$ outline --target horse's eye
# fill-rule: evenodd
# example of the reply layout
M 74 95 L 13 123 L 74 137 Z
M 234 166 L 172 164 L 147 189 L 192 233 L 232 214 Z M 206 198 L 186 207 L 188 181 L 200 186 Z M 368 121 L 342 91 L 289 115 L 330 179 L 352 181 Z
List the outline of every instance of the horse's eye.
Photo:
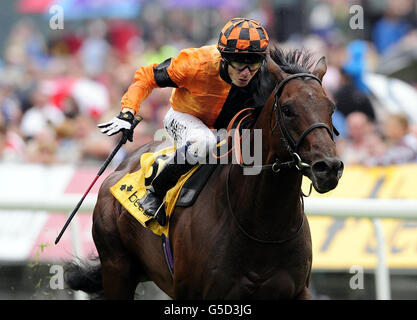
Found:
M 292 109 L 288 106 L 283 106 L 282 109 L 282 114 L 283 112 L 284 116 L 289 117 L 293 117 L 295 115 Z

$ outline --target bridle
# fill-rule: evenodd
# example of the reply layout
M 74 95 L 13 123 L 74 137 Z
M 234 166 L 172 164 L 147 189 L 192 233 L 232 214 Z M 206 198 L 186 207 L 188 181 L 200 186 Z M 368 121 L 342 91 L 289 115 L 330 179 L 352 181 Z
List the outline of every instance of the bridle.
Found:
M 334 142 L 334 135 L 338 136 L 339 134 L 338 130 L 332 125 L 332 131 L 327 124 L 321 122 L 313 124 L 304 131 L 297 140 L 294 139 L 287 128 L 285 124 L 281 106 L 279 105 L 278 101 L 286 84 L 293 79 L 298 78 L 311 78 L 317 81 L 322 85 L 322 83 L 320 79 L 314 75 L 309 73 L 297 73 L 289 76 L 283 80 L 276 86 L 274 96 L 274 105 L 271 113 L 274 113 L 275 118 L 275 122 L 271 128 L 271 132 L 274 132 L 278 126 L 280 129 L 282 138 L 285 144 L 287 149 L 291 155 L 292 160 L 286 162 L 282 162 L 277 158 L 274 163 L 257 166 L 251 166 L 245 165 L 239 162 L 239 165 L 246 168 L 258 168 L 262 170 L 268 169 L 272 169 L 273 172 L 277 173 L 282 169 L 286 168 L 288 169 L 294 167 L 300 171 L 311 167 L 308 163 L 303 162 L 299 154 L 299 148 L 306 137 L 314 130 L 320 128 L 325 128 Z
M 274 172 L 278 173 L 281 169 L 294 167 L 300 171 L 311 167 L 310 165 L 302 161 L 302 160 L 298 153 L 299 152 L 299 148 L 306 136 L 316 129 L 321 128 L 325 128 L 334 142 L 333 134 L 340 135 L 336 128 L 332 125 L 333 132 L 325 123 L 319 122 L 313 124 L 305 130 L 296 141 L 291 135 L 285 124 L 282 112 L 282 108 L 279 106 L 278 101 L 284 87 L 290 80 L 297 78 L 311 78 L 317 81 L 322 85 L 321 79 L 310 73 L 297 73 L 290 76 L 281 81 L 275 89 L 273 110 L 272 111 L 275 116 L 275 122 L 271 129 L 273 133 L 277 126 L 279 126 L 284 142 L 293 159 L 287 162 L 281 162 L 277 160 L 272 164 L 268 164 L 259 166 L 263 170 L 269 168 Z M 305 221 L 303 196 L 301 196 L 302 210 L 303 211 L 301 223 L 296 232 L 288 238 L 279 240 L 265 240 L 254 237 L 247 232 L 240 223 L 234 213 L 231 204 L 229 190 L 229 183 L 231 170 L 231 166 L 229 166 L 226 181 L 226 195 L 228 207 L 235 222 L 243 234 L 250 239 L 259 243 L 268 244 L 282 244 L 290 241 L 296 238 L 301 231 Z M 249 167 L 245 165 L 239 162 L 239 165 L 243 167 Z M 250 166 L 251 168 L 258 167 L 258 166 Z M 312 189 L 310 184 L 310 194 Z
M 314 130 L 320 128 L 325 128 L 334 142 L 334 134 L 339 135 L 337 129 L 333 126 L 333 131 L 326 124 L 321 122 L 313 124 L 304 131 L 296 141 L 291 135 L 285 124 L 282 112 L 282 108 L 279 106 L 278 101 L 285 86 L 290 80 L 297 78 L 311 78 L 317 81 L 322 85 L 322 83 L 320 79 L 314 75 L 309 73 L 298 73 L 289 76 L 279 83 L 275 90 L 273 111 L 275 115 L 275 124 L 271 128 L 271 133 L 279 126 L 284 142 L 293 159 L 293 165 L 300 171 L 312 167 L 303 161 L 299 155 L 299 148 L 306 137 L 309 134 Z M 277 172 L 281 169 L 279 164 L 272 164 L 272 171 Z

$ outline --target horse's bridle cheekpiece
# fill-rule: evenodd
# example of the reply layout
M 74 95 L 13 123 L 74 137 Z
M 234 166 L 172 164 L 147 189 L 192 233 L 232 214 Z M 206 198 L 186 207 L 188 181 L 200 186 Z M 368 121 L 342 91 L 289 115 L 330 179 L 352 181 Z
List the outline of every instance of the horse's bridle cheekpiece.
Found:
M 322 83 L 320 79 L 314 75 L 309 73 L 298 73 L 289 76 L 283 80 L 279 83 L 275 90 L 275 95 L 274 102 L 273 111 L 275 115 L 275 123 L 271 130 L 273 132 L 279 124 L 279 127 L 284 141 L 287 147 L 293 158 L 293 162 L 296 168 L 300 171 L 307 168 L 310 168 L 310 165 L 302 161 L 302 160 L 298 153 L 298 150 L 305 137 L 315 129 L 320 128 L 325 128 L 329 134 L 332 140 L 334 141 L 333 134 L 338 135 L 340 134 L 333 125 L 333 131 L 326 124 L 321 122 L 313 124 L 302 133 L 296 142 L 289 132 L 285 124 L 284 119 L 282 112 L 282 108 L 280 108 L 278 104 L 278 100 L 281 94 L 283 89 L 288 82 L 293 79 L 298 78 L 304 78 L 308 77 L 318 81 L 321 85 Z M 280 171 L 281 167 L 282 167 L 278 161 L 272 165 L 272 170 L 276 172 Z
M 297 73 L 290 76 L 281 81 L 275 89 L 275 93 L 273 111 L 275 115 L 275 123 L 271 130 L 273 132 L 279 124 L 282 137 L 287 148 L 293 157 L 293 161 L 283 162 L 277 160 L 272 164 L 260 165 L 261 171 L 270 168 L 276 173 L 285 168 L 291 168 L 295 166 L 296 169 L 300 171 L 311 167 L 310 165 L 302 161 L 302 160 L 298 153 L 298 150 L 305 137 L 315 129 L 320 128 L 325 128 L 334 142 L 333 133 L 337 136 L 340 134 L 332 124 L 333 132 L 326 124 L 321 122 L 313 124 L 301 134 L 297 141 L 294 140 L 284 123 L 282 111 L 278 104 L 278 100 L 285 85 L 291 80 L 295 78 L 303 78 L 308 77 L 318 81 L 321 85 L 322 83 L 320 79 L 314 75 L 309 73 Z M 233 211 L 230 199 L 229 190 L 229 184 L 231 167 L 230 165 L 226 180 L 226 195 L 228 203 L 228 207 L 231 214 L 237 225 L 243 234 L 249 238 L 257 242 L 267 244 L 283 244 L 296 238 L 300 233 L 303 227 L 305 219 L 305 214 L 303 213 L 300 225 L 295 233 L 291 236 L 285 239 L 277 240 L 265 240 L 256 238 L 248 233 L 239 222 Z M 305 196 L 302 191 L 301 201 L 303 210 L 304 212 L 304 205 L 303 196 L 309 197 L 313 188 L 311 183 L 309 194 Z M 246 167 L 246 166 L 240 163 L 240 166 Z

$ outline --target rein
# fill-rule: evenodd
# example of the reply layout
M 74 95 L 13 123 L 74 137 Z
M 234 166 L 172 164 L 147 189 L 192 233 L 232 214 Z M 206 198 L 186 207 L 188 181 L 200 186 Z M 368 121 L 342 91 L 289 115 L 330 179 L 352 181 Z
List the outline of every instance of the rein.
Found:
M 281 81 L 276 88 L 273 110 L 275 114 L 275 123 L 271 130 L 272 133 L 278 125 L 287 148 L 293 157 L 291 161 L 285 162 L 281 162 L 277 159 L 274 163 L 260 166 L 247 166 L 242 163 L 241 150 L 241 138 L 239 135 L 239 131 L 242 121 L 253 115 L 249 114 L 241 119 L 235 129 L 235 135 L 236 157 L 240 166 L 254 168 L 259 167 L 263 170 L 271 168 L 273 172 L 277 173 L 284 168 L 290 168 L 294 166 L 299 171 L 312 167 L 308 164 L 303 162 L 301 158 L 298 154 L 298 150 L 301 144 L 308 134 L 314 130 L 320 128 L 325 128 L 334 142 L 333 133 L 339 135 L 338 131 L 333 126 L 333 131 L 324 123 L 315 123 L 305 130 L 300 136 L 296 142 L 289 132 L 284 122 L 281 108 L 279 108 L 278 101 L 284 87 L 291 79 L 308 77 L 317 81 L 322 84 L 321 80 L 312 74 L 306 73 L 298 73 L 290 76 Z M 307 196 L 301 191 L 302 216 L 302 220 L 296 232 L 288 238 L 279 240 L 265 240 L 257 238 L 249 234 L 243 227 L 235 215 L 231 204 L 229 188 L 230 176 L 232 166 L 229 166 L 226 181 L 226 195 L 228 208 L 236 224 L 242 233 L 251 240 L 264 244 L 282 244 L 290 241 L 298 237 L 303 227 L 305 221 L 304 204 L 303 196 Z M 230 122 L 227 129 L 227 142 L 230 136 L 229 133 L 239 115 L 246 111 L 253 111 L 255 108 L 246 108 L 237 113 Z M 310 188 L 308 196 L 311 194 L 312 188 L 310 184 Z M 233 149 L 233 145 L 232 148 L 226 154 L 227 156 Z
M 305 220 L 304 207 L 304 202 L 302 197 L 301 196 L 302 208 L 302 220 L 300 225 L 296 232 L 288 238 L 280 240 L 265 240 L 257 238 L 249 234 L 243 227 L 235 215 L 233 209 L 231 205 L 229 189 L 229 186 L 230 174 L 232 166 L 229 166 L 229 167 L 226 180 L 226 194 L 228 206 L 228 208 L 236 224 L 244 235 L 250 239 L 256 242 L 264 244 L 283 244 L 292 240 L 296 238 L 299 234 L 302 229 Z
M 297 141 L 294 140 L 284 122 L 281 108 L 279 108 L 278 101 L 284 87 L 291 80 L 297 78 L 304 78 L 308 77 L 318 81 L 321 85 L 322 83 L 320 79 L 312 74 L 308 73 L 298 73 L 289 76 L 279 83 L 275 90 L 273 111 L 275 115 L 275 123 L 271 130 L 272 133 L 279 126 L 285 145 L 292 156 L 292 160 L 287 162 L 280 162 L 277 158 L 274 163 L 257 166 L 248 166 L 243 163 L 241 153 L 241 138 L 239 134 L 241 123 L 248 118 L 253 118 L 253 115 L 250 113 L 246 115 L 240 120 L 235 129 L 234 136 L 234 141 L 235 145 L 225 154 L 219 157 L 213 154 L 213 156 L 219 159 L 230 154 L 235 147 L 236 147 L 235 155 L 238 163 L 241 167 L 250 168 L 260 168 L 261 170 L 270 169 L 277 174 L 282 169 L 287 169 L 294 167 L 300 171 L 311 167 L 310 165 L 302 161 L 302 160 L 298 153 L 299 148 L 306 137 L 309 134 L 314 130 L 320 128 L 325 128 L 334 142 L 333 133 L 338 137 L 339 133 L 336 128 L 332 126 L 333 131 L 324 123 L 321 122 L 313 124 L 304 131 L 300 136 Z M 254 108 L 245 108 L 238 112 L 229 123 L 227 130 L 226 142 L 230 137 L 230 132 L 238 117 L 243 113 L 247 111 L 253 112 Z
M 282 136 L 287 148 L 292 156 L 294 160 L 296 168 L 300 171 L 306 168 L 312 167 L 308 164 L 303 162 L 298 154 L 300 146 L 308 134 L 309 134 L 314 130 L 320 128 L 324 128 L 329 134 L 332 140 L 334 141 L 333 133 L 336 135 L 339 135 L 339 133 L 333 125 L 333 131 L 326 124 L 321 122 L 313 124 L 304 131 L 300 136 L 297 141 L 292 137 L 290 133 L 285 124 L 284 119 L 282 112 L 282 108 L 279 107 L 278 101 L 284 87 L 290 80 L 297 78 L 311 78 L 317 81 L 322 85 L 322 83 L 320 79 L 312 74 L 308 73 L 298 73 L 289 76 L 280 82 L 276 89 L 274 102 L 273 111 L 275 115 L 275 124 L 271 129 L 271 133 L 279 126 Z

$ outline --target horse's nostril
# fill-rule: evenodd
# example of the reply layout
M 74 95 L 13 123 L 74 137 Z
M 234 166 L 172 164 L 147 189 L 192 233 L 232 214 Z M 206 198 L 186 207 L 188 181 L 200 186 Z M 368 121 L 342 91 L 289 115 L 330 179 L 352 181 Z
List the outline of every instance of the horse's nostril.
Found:
M 330 168 L 325 161 L 317 161 L 319 162 L 315 162 L 312 167 L 312 170 L 317 173 L 323 173 L 327 172 Z
M 339 172 L 343 171 L 343 162 L 339 160 L 335 159 L 327 160 L 318 161 L 313 164 L 312 169 L 316 174 L 326 174 L 332 172 L 338 173 Z

